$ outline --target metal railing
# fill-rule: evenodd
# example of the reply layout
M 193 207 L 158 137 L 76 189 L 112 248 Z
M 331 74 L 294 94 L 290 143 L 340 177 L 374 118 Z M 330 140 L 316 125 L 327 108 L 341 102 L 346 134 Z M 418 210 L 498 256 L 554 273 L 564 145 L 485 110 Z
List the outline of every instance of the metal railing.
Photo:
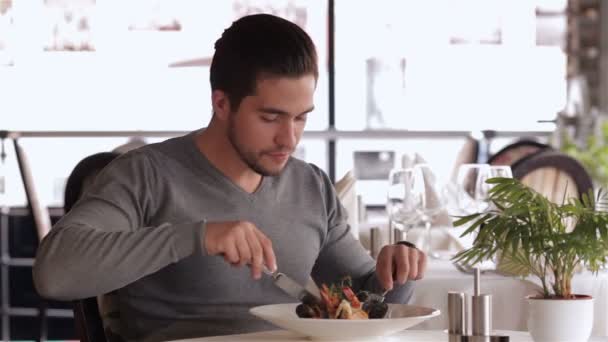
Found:
M 545 137 L 550 135 L 553 131 L 505 131 L 485 130 L 479 131 L 453 130 L 403 130 L 399 129 L 391 130 L 383 129 L 381 130 L 363 130 L 357 131 L 335 130 L 314 130 L 304 131 L 303 137 L 309 139 L 337 140 L 340 139 L 400 139 L 419 138 L 444 139 L 466 137 L 477 134 L 487 138 L 508 137 L 516 138 L 521 137 Z M 0 130 L 0 139 L 37 138 L 103 138 L 126 137 L 173 137 L 183 135 L 190 132 L 177 130 L 171 131 L 135 130 L 114 131 L 73 131 L 69 130 L 63 131 L 38 131 Z

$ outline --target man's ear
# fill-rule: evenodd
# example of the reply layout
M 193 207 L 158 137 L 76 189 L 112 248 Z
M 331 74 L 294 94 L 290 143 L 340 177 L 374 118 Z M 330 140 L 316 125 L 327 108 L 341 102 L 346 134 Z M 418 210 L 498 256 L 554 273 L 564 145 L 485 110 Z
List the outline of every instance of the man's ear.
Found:
M 221 120 L 227 120 L 231 111 L 230 103 L 229 99 L 227 95 L 224 91 L 220 90 L 214 90 L 212 93 L 212 105 L 214 114 Z

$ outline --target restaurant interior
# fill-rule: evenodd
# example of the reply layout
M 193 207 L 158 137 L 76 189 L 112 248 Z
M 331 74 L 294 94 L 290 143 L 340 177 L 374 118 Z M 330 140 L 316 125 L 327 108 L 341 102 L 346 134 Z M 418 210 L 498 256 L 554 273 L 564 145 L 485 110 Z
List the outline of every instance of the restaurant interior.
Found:
M 328 174 L 347 212 L 352 234 L 374 258 L 385 245 L 405 239 L 428 252 L 428 274 L 420 280 L 411 303 L 441 310 L 442 315 L 415 325 L 418 330 L 448 329 L 448 291 L 473 292 L 473 271 L 449 259 L 475 242 L 453 223 L 459 217 L 488 209 L 488 198 L 480 189 L 468 189 L 471 176 L 517 178 L 556 203 L 569 196 L 598 191 L 608 185 L 608 120 L 608 24 L 608 2 L 597 0 L 437 0 L 433 1 L 257 0 L 196 1 L 192 0 L 0 0 L 0 339 L 5 340 L 87 340 L 81 317 L 90 309 L 84 301 L 66 302 L 43 299 L 35 290 L 31 273 L 38 244 L 66 211 L 69 178 L 79 163 L 111 151 L 120 154 L 202 128 L 212 118 L 209 71 L 215 41 L 225 28 L 240 17 L 256 13 L 271 13 L 296 23 L 310 35 L 318 49 L 319 69 L 314 112 L 310 113 L 302 139 L 293 156 L 316 165 Z M 507 331 L 526 331 L 528 308 L 522 298 L 534 291 L 539 284 L 501 273 L 494 259 L 480 263 L 482 286 L 494 295 L 493 327 Z M 571 283 L 575 292 L 594 296 L 593 336 L 608 336 L 608 274 L 605 267 L 596 272 L 580 269 Z M 397 189 L 404 170 L 421 171 L 432 210 L 419 209 L 404 214 Z

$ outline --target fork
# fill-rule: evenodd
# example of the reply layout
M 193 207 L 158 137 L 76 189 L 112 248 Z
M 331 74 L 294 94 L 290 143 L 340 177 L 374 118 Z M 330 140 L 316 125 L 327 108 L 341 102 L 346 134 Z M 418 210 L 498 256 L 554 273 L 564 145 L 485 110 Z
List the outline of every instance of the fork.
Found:
M 385 301 L 385 297 L 389 290 L 384 290 L 381 294 L 375 293 L 371 293 L 369 294 L 371 298 L 372 299 L 376 300 L 380 302 L 384 302 Z
M 384 302 L 386 294 L 390 291 L 389 290 L 385 290 L 381 293 L 383 294 L 378 295 L 380 296 L 380 302 Z

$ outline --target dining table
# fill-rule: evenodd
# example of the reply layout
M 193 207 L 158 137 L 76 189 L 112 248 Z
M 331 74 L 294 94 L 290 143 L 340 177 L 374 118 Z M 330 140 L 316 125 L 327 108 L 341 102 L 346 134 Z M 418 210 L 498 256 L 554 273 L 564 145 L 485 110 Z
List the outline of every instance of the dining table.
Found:
M 497 329 L 523 331 L 527 330 L 528 305 L 526 296 L 539 294 L 541 290 L 540 281 L 532 276 L 524 277 L 504 275 L 496 271 L 493 263 L 489 262 L 481 265 L 481 293 L 492 294 L 492 326 Z M 474 290 L 474 276 L 472 271 L 457 267 L 449 257 L 450 253 L 443 252 L 440 258 L 428 257 L 427 270 L 424 278 L 416 282 L 414 294 L 410 304 L 438 309 L 443 313 L 447 312 L 447 292 L 463 292 L 469 300 L 470 311 L 470 298 Z M 572 282 L 573 293 L 588 295 L 594 297 L 594 313 L 593 334 L 599 336 L 608 336 L 608 270 L 600 270 L 597 274 L 581 268 L 574 276 Z M 416 329 L 447 329 L 447 315 L 441 315 L 437 318 L 417 324 Z M 440 230 L 436 230 L 432 237 L 437 240 L 442 240 Z M 452 238 L 459 236 L 448 230 L 447 237 Z
M 441 314 L 398 333 L 369 341 L 415 341 L 419 342 L 450 341 L 447 331 L 447 295 L 449 291 L 462 292 L 469 296 L 474 292 L 474 275 L 457 267 L 450 259 L 445 257 L 448 253 L 444 253 L 441 258 L 429 257 L 425 277 L 416 282 L 414 293 L 409 304 L 441 310 Z M 532 338 L 527 330 L 528 303 L 524 297 L 538 293 L 540 289 L 539 282 L 534 279 L 502 275 L 490 267 L 482 270 L 481 277 L 481 292 L 492 294 L 492 330 L 494 335 L 509 336 L 510 342 L 533 342 Z M 596 274 L 581 269 L 574 277 L 572 286 L 575 293 L 588 294 L 594 297 L 594 320 L 592 336 L 587 342 L 608 342 L 608 270 L 602 270 Z M 276 342 L 299 341 L 310 341 L 308 337 L 286 330 L 269 331 L 245 334 L 194 338 L 180 341 L 198 342 L 243 341 L 267 341 Z M 434 231 L 434 240 L 440 240 L 439 235 L 439 231 Z M 468 331 L 472 331 L 469 323 Z M 456 235 L 450 232 L 450 237 Z
M 467 296 L 470 314 L 470 298 L 474 290 L 474 276 L 471 269 L 467 270 L 457 267 L 451 259 L 457 252 L 472 246 L 474 237 L 470 235 L 463 236 L 464 227 L 454 227 L 441 226 L 433 228 L 429 231 L 419 228 L 409 229 L 405 238 L 425 251 L 429 236 L 435 256 L 427 256 L 427 269 L 423 279 L 417 281 L 410 304 L 438 309 L 443 313 L 447 313 L 447 292 L 461 292 Z M 538 294 L 541 290 L 540 281 L 532 276 L 527 277 L 509 276 L 496 272 L 496 266 L 490 260 L 477 266 L 481 268 L 481 293 L 492 294 L 492 326 L 496 329 L 519 331 L 527 331 L 528 302 L 526 296 Z M 594 309 L 593 336 L 608 336 L 608 269 L 601 269 L 596 273 L 581 268 L 575 274 L 572 281 L 573 293 L 593 296 L 594 300 Z M 389 243 L 388 239 L 386 218 L 378 216 L 365 225 L 361 225 L 361 235 L 364 246 L 368 244 L 370 229 L 377 226 L 383 234 L 380 239 L 382 244 Z M 438 317 L 418 324 L 415 329 L 422 330 L 447 329 L 447 315 L 443 314 Z
M 185 340 L 178 340 L 181 342 L 217 342 L 238 341 L 263 342 L 261 341 L 278 342 L 309 341 L 311 340 L 307 337 L 285 330 L 275 330 L 269 331 L 245 334 L 219 336 L 194 338 Z M 411 330 L 407 329 L 393 335 L 377 338 L 366 341 L 398 342 L 446 342 L 450 341 L 450 336 L 443 330 Z M 517 331 L 499 330 L 493 332 L 493 335 L 509 336 L 509 342 L 533 342 L 529 333 L 524 331 Z M 587 342 L 608 342 L 608 337 L 592 337 Z

